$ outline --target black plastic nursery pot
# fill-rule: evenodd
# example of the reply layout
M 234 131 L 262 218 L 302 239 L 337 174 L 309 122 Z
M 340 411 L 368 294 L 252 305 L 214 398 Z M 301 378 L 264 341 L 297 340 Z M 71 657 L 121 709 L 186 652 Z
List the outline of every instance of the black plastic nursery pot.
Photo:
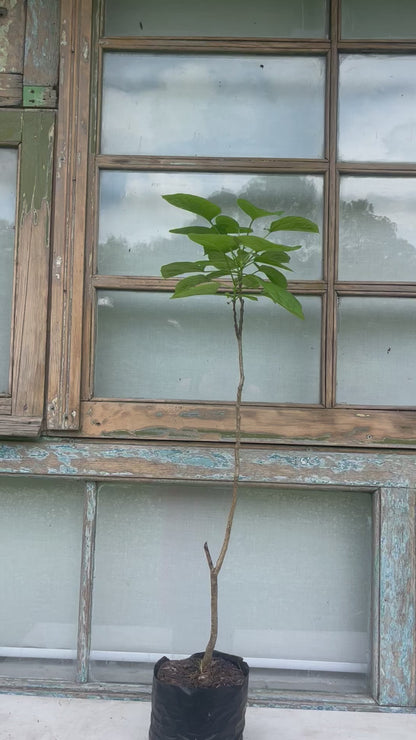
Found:
M 154 668 L 152 690 L 152 708 L 149 740 L 242 740 L 245 721 L 245 713 L 247 701 L 249 667 L 241 658 L 214 650 L 214 657 L 220 657 L 237 665 L 244 672 L 244 683 L 238 686 L 211 688 L 188 688 L 164 683 L 157 678 L 159 670 L 167 658 L 163 657 L 156 664 Z M 202 658 L 203 653 L 196 653 L 195 657 Z

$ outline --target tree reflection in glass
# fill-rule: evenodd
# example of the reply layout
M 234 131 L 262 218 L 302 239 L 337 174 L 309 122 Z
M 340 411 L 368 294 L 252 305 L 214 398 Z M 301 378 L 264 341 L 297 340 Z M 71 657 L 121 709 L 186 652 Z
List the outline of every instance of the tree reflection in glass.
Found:
M 341 280 L 396 281 L 416 282 L 416 227 L 414 215 L 416 210 L 416 179 L 395 177 L 343 177 L 341 181 L 340 194 L 340 233 L 338 278 Z
M 255 203 L 261 203 L 263 208 L 284 210 L 287 215 L 300 213 L 318 224 L 322 235 L 323 180 L 320 176 L 205 173 L 167 173 L 102 171 L 100 179 L 100 194 L 98 267 L 100 274 L 159 275 L 160 264 L 170 260 L 171 249 L 175 249 L 175 257 L 184 261 L 197 259 L 202 249 L 184 237 L 181 244 L 178 236 L 169 235 L 169 229 L 196 223 L 197 219 L 191 215 L 176 213 L 160 196 L 166 192 L 185 192 L 189 190 L 215 202 L 233 216 L 237 197 L 245 198 Z M 291 264 L 298 279 L 318 279 L 322 277 L 322 236 L 304 234 L 302 250 L 293 253 Z M 289 232 L 280 236 L 285 244 L 294 245 L 298 243 L 296 235 Z

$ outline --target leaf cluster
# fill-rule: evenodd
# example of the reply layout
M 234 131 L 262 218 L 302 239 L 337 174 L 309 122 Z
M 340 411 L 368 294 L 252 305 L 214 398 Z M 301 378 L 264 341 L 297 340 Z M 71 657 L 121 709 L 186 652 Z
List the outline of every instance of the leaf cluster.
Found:
M 183 276 L 176 285 L 172 298 L 183 298 L 197 295 L 224 294 L 234 302 L 245 298 L 256 301 L 260 295 L 281 306 L 299 318 L 304 318 L 300 303 L 288 289 L 286 276 L 283 271 L 289 271 L 290 252 L 301 248 L 301 246 L 288 246 L 270 240 L 271 235 L 281 231 L 306 232 L 318 233 L 318 226 L 308 219 L 298 216 L 284 216 L 282 211 L 269 211 L 258 207 L 245 199 L 237 199 L 237 203 L 248 224 L 243 226 L 235 219 L 223 213 L 218 205 L 202 197 L 190 194 L 178 193 L 161 196 L 170 204 L 201 217 L 208 225 L 172 229 L 170 233 L 183 234 L 203 248 L 204 257 L 193 262 L 173 262 L 162 266 L 161 273 L 164 278 Z M 254 233 L 254 224 L 260 220 L 263 225 L 262 234 Z

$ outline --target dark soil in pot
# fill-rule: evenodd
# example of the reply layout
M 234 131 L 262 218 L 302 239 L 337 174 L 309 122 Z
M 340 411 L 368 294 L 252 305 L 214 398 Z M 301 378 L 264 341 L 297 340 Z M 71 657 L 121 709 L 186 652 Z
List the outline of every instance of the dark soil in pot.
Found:
M 242 740 L 244 727 L 248 688 L 248 666 L 241 658 L 216 651 L 210 668 L 204 675 L 199 672 L 199 664 L 204 653 L 198 653 L 185 660 L 173 661 L 163 658 L 155 665 L 152 692 L 152 713 L 149 740 Z

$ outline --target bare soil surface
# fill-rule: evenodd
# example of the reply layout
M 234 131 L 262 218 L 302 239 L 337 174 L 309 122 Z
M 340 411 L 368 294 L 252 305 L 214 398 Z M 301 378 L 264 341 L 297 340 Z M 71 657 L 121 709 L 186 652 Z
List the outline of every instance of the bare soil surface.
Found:
M 243 671 L 233 663 L 220 657 L 214 657 L 210 665 L 202 674 L 200 670 L 200 659 L 192 656 L 182 660 L 168 660 L 160 667 L 157 677 L 162 682 L 187 688 L 213 688 L 235 686 L 243 685 L 245 678 Z

